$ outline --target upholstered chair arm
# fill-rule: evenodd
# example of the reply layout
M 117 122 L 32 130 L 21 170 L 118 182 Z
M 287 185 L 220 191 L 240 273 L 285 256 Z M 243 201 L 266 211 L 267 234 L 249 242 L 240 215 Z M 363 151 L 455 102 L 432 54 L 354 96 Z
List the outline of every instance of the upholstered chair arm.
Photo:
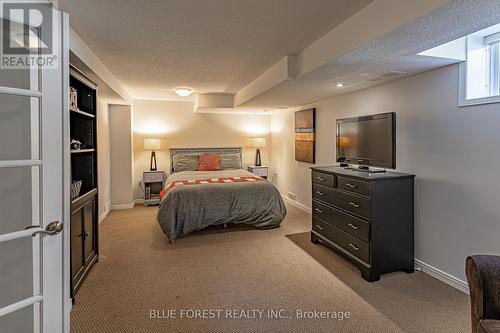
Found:
M 472 321 L 472 333 L 477 332 L 480 320 L 485 319 L 491 319 L 500 320 L 500 256 L 480 255 L 468 257 L 466 260 L 466 274 L 469 286 L 471 303 Z

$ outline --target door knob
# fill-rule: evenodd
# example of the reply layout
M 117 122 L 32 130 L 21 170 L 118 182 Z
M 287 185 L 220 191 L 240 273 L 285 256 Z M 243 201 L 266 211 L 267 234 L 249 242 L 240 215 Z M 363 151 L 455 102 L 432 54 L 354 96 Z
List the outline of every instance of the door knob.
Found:
M 63 223 L 58 221 L 55 221 L 48 224 L 45 230 L 43 230 L 37 231 L 32 234 L 33 237 L 37 235 L 38 234 L 43 235 L 47 235 L 51 236 L 55 235 L 59 233 L 63 230 Z

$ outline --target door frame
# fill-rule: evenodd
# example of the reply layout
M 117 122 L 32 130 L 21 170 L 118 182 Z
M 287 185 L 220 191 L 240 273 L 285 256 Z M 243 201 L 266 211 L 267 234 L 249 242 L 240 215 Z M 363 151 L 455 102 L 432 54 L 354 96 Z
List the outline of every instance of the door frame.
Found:
M 61 42 L 62 68 L 62 86 L 63 84 L 62 99 L 63 145 L 63 215 L 65 226 L 63 233 L 63 332 L 70 333 L 70 313 L 72 309 L 71 288 L 70 238 L 71 232 L 70 228 L 71 206 L 70 198 L 71 178 L 70 130 L 69 98 L 70 56 L 70 46 L 69 37 L 70 33 L 69 14 L 61 12 L 62 30 Z

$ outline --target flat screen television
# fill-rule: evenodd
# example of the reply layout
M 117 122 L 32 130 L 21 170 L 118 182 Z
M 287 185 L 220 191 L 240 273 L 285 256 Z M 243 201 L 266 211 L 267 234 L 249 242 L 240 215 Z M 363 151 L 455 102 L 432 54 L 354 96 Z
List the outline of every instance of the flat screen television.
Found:
M 396 149 L 396 113 L 384 113 L 373 115 L 338 119 L 336 123 L 337 127 L 336 148 L 338 162 L 354 164 L 360 165 L 363 170 L 370 166 L 396 169 L 396 163 L 395 153 Z

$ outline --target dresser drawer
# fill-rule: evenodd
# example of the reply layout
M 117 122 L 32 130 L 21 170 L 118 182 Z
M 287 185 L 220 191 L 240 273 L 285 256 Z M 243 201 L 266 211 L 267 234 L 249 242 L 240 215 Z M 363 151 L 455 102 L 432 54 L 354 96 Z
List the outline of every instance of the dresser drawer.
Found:
M 339 176 L 337 180 L 337 187 L 343 189 L 363 195 L 368 196 L 370 195 L 370 183 L 350 178 L 342 177 Z
M 313 217 L 313 221 L 312 230 L 316 232 L 334 243 L 341 248 L 367 263 L 370 263 L 369 248 L 368 243 L 364 242 L 357 238 L 325 222 Z
M 370 219 L 370 200 L 365 198 L 359 197 L 359 196 L 339 191 L 336 191 L 335 200 L 333 203 L 336 206 L 354 214 L 367 219 Z
M 265 177 L 269 176 L 268 175 L 268 169 L 266 168 L 254 168 L 253 171 L 254 174 L 258 176 Z
M 315 172 L 313 170 L 312 175 L 312 182 L 318 184 L 325 186 L 332 187 L 336 185 L 335 177 L 336 178 L 334 175 L 326 174 Z
M 312 196 L 314 198 L 337 207 L 352 213 L 363 218 L 370 219 L 370 200 L 359 196 L 358 195 L 350 194 L 346 192 L 328 188 L 320 185 L 313 184 L 313 191 Z
M 266 166 L 248 166 L 248 171 L 258 176 L 262 177 L 267 178 L 268 174 L 268 167 Z
M 336 191 L 335 193 L 333 189 L 320 185 L 314 184 L 312 186 L 312 197 L 321 201 L 334 204 L 333 203 L 334 199 L 335 201 L 335 197 Z
M 312 211 L 313 217 L 316 217 L 331 224 L 332 225 L 366 242 L 370 241 L 369 240 L 370 223 L 364 221 L 341 211 L 328 206 L 313 200 L 312 205 Z
M 145 172 L 143 176 L 144 179 L 144 183 L 161 182 L 165 181 L 164 180 L 164 173 L 162 172 Z

